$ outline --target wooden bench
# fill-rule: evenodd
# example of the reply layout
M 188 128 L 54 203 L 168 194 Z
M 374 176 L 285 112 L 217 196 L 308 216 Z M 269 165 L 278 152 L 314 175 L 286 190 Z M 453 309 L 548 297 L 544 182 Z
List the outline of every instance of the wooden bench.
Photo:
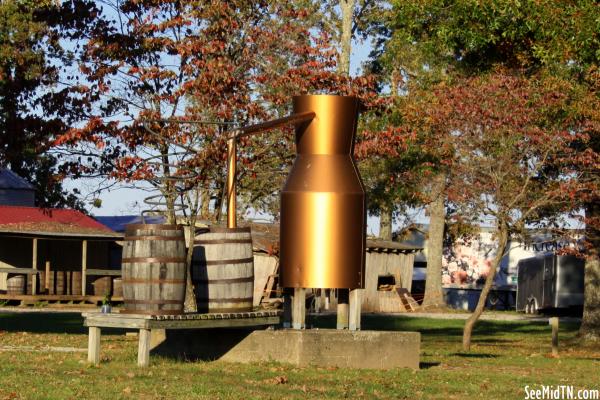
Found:
M 149 365 L 151 329 L 194 329 L 248 327 L 256 327 L 278 325 L 281 321 L 282 310 L 270 310 L 265 311 L 233 313 L 184 314 L 180 315 L 149 315 L 109 313 L 105 314 L 100 312 L 82 313 L 84 320 L 84 326 L 89 327 L 88 344 L 88 362 L 97 365 L 100 361 L 100 346 L 101 328 L 139 329 L 138 348 L 138 366 L 145 367 Z

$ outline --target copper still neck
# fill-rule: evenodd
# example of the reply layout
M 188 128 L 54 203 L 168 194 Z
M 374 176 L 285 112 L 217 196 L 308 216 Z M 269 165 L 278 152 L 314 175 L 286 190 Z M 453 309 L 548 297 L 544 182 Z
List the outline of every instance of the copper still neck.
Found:
M 325 155 L 344 154 L 351 155 L 353 151 L 359 104 L 358 99 L 354 97 L 323 95 L 307 95 L 303 96 L 294 96 L 293 101 L 293 110 L 294 114 L 314 111 L 316 115 L 313 120 L 301 124 L 296 127 L 296 145 L 298 154 L 321 154 Z

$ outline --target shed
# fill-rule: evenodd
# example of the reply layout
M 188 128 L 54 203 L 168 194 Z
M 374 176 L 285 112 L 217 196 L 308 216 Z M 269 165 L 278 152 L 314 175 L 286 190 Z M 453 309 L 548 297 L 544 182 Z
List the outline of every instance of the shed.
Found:
M 49 296 L 56 299 L 77 300 L 93 293 L 92 282 L 100 277 L 108 281 L 110 275 L 120 275 L 120 265 L 111 265 L 110 256 L 111 250 L 122 236 L 79 211 L 66 209 L 45 209 L 33 207 L 0 206 L 0 299 L 26 300 L 27 296 Z M 17 284 L 10 285 L 12 277 Z M 111 283 L 104 283 L 105 287 L 110 287 Z
M 35 190 L 34 186 L 10 170 L 5 168 L 0 168 L 0 205 L 19 206 L 33 207 L 35 204 Z
M 422 250 L 422 248 L 399 242 L 367 239 L 365 275 L 365 287 L 362 296 L 362 312 L 401 312 L 408 308 L 405 304 L 406 300 L 399 294 L 398 289 L 404 289 L 410 293 L 412 285 L 415 254 Z

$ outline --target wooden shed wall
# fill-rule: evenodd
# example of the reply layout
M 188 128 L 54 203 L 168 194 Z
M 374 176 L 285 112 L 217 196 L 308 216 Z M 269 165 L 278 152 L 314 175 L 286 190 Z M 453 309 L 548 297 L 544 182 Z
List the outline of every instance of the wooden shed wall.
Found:
M 362 312 L 390 312 L 389 302 L 391 298 L 398 297 L 395 292 L 386 292 L 377 290 L 379 276 L 394 276 L 396 286 L 411 290 L 414 258 L 414 253 L 403 253 L 367 252 L 366 256 L 365 279 L 365 289 L 362 296 Z M 397 311 L 402 311 L 399 307 Z

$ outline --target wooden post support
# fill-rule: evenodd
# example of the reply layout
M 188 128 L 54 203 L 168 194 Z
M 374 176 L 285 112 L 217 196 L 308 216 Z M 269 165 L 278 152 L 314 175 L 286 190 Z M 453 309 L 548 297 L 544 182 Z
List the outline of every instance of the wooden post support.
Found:
M 554 317 L 550 318 L 549 323 L 551 325 L 552 331 L 552 355 L 554 356 L 558 356 L 558 344 L 559 322 L 559 318 L 557 317 Z
M 361 295 L 362 289 L 352 289 L 349 294 L 349 320 L 348 329 L 354 331 L 361 329 L 361 306 L 362 300 Z
M 37 254 L 38 240 L 37 238 L 33 238 L 32 247 L 32 267 L 36 272 L 37 270 Z M 31 275 L 30 279 L 32 279 L 31 284 L 31 294 L 36 296 L 37 292 L 37 282 L 38 276 L 39 275 L 35 274 Z
M 337 315 L 337 329 L 348 329 L 349 323 L 349 289 L 337 289 L 338 296 Z
M 46 261 L 45 266 L 45 280 L 44 284 L 46 292 L 46 293 L 50 294 L 50 289 L 49 291 L 50 285 L 50 261 Z
M 288 288 L 283 288 L 283 301 L 284 299 L 283 308 L 283 328 L 291 328 L 292 318 L 292 303 L 293 293 L 292 289 Z
M 82 259 L 81 263 L 82 269 L 82 288 L 81 288 L 83 297 L 84 296 L 86 296 L 87 270 L 87 240 L 83 240 L 82 243 Z
M 294 294 L 292 300 L 292 329 L 305 329 L 305 313 L 306 289 L 302 288 L 294 288 Z
M 321 299 L 321 294 L 324 289 L 315 289 L 314 292 L 314 312 L 316 313 L 320 313 L 321 311 L 322 306 Z
M 151 329 L 139 329 L 138 356 L 138 367 L 145 367 L 149 366 L 149 361 L 151 338 Z
M 101 329 L 98 327 L 94 327 L 89 327 L 88 342 L 88 362 L 97 366 L 100 362 L 100 345 Z

